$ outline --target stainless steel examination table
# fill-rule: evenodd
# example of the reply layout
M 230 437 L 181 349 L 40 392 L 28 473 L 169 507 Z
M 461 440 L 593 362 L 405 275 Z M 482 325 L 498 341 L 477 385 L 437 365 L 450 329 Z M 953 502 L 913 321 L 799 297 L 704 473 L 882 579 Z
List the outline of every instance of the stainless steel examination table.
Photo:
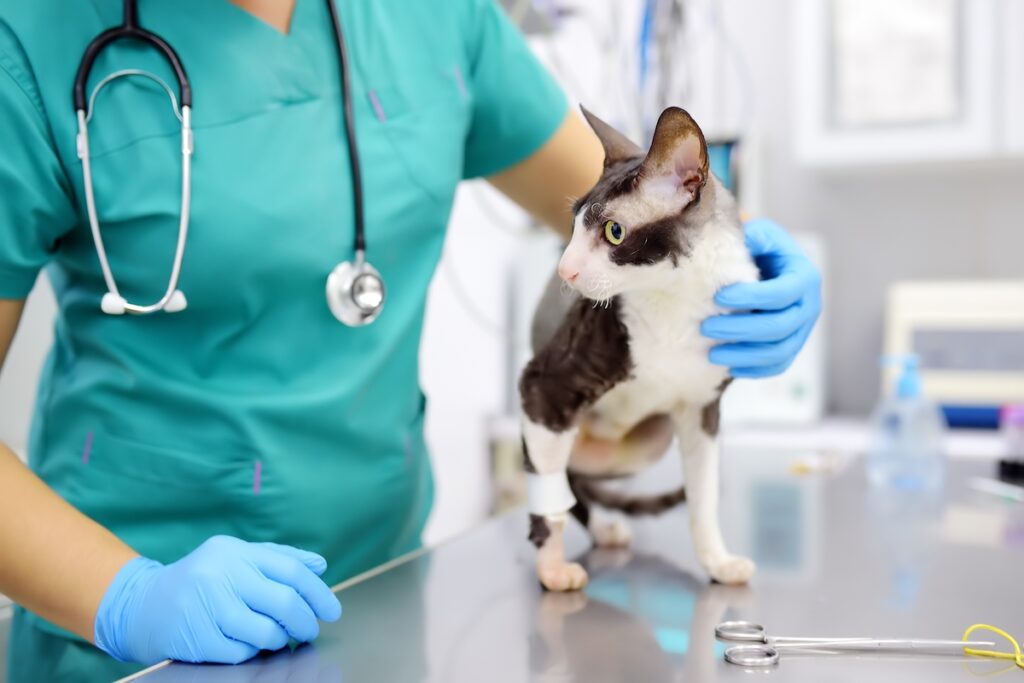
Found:
M 634 525 L 636 540 L 630 551 L 589 550 L 583 534 L 573 522 L 568 547 L 587 566 L 592 580 L 583 593 L 544 594 L 534 576 L 524 511 L 500 517 L 444 545 L 407 558 L 340 587 L 344 615 L 339 623 L 324 626 L 316 643 L 235 666 L 160 665 L 138 675 L 142 682 L 330 681 L 549 682 L 750 680 L 750 673 L 723 661 L 724 644 L 715 642 L 714 627 L 720 620 L 740 618 L 763 622 L 771 635 L 960 638 L 966 626 L 984 621 L 1024 637 L 1024 505 L 1015 505 L 968 490 L 966 479 L 993 472 L 989 461 L 951 461 L 945 494 L 935 497 L 906 492 L 881 495 L 867 486 L 859 460 L 828 473 L 792 474 L 797 454 L 729 453 L 722 469 L 722 512 L 724 533 L 733 550 L 753 556 L 760 568 L 752 584 L 745 588 L 710 585 L 691 552 L 685 508 Z M 1007 663 L 958 657 L 783 654 L 780 664 L 769 672 L 772 681 L 960 681 L 1005 668 Z M 1006 673 L 1002 680 L 1024 678 L 1021 670 Z

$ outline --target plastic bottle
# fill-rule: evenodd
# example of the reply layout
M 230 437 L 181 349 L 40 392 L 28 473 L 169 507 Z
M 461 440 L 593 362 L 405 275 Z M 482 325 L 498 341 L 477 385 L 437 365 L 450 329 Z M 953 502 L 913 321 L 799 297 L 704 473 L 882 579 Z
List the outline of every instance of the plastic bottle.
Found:
M 941 411 L 923 395 L 916 355 L 885 357 L 882 362 L 901 366 L 902 370 L 894 386 L 892 394 L 881 401 L 872 418 L 872 431 L 867 458 L 867 471 L 869 479 L 873 484 L 906 490 L 934 490 L 942 487 L 945 475 L 945 439 L 946 423 Z

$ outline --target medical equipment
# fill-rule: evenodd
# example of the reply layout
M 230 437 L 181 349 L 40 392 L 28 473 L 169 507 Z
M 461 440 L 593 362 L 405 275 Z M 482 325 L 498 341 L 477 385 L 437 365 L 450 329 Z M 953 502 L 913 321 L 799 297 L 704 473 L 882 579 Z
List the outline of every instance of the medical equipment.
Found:
M 839 651 L 874 652 L 923 652 L 929 654 L 963 654 L 965 648 L 994 647 L 995 642 L 983 641 L 909 639 L 837 638 L 769 637 L 762 625 L 747 621 L 727 621 L 719 624 L 715 629 L 715 635 L 719 640 L 746 644 L 731 646 L 725 652 L 725 660 L 732 664 L 751 667 L 765 667 L 777 665 L 782 651 L 797 650 L 829 652 Z
M 565 470 L 559 472 L 540 474 L 527 473 L 526 477 L 527 481 L 528 507 L 531 514 L 549 517 L 563 517 L 576 503 L 576 499 L 571 490 Z
M 82 163 L 88 219 L 107 290 L 101 301 L 102 311 L 111 315 L 152 313 L 158 311 L 177 312 L 187 308 L 187 299 L 178 285 L 187 239 L 191 198 L 191 158 L 195 147 L 191 123 L 192 105 L 191 85 L 180 59 L 171 45 L 159 36 L 141 27 L 138 20 L 137 0 L 124 0 L 122 25 L 105 30 L 90 42 L 85 51 L 74 80 L 73 99 L 78 124 L 77 153 Z M 178 236 L 168 285 L 162 297 L 154 303 L 146 305 L 132 304 L 120 293 L 108 260 L 101 233 L 94 196 L 87 124 L 92 119 L 97 95 L 102 88 L 114 80 L 128 76 L 141 76 L 155 81 L 169 96 L 175 115 L 181 123 L 182 183 Z M 325 291 L 329 309 L 338 320 L 349 326 L 360 326 L 372 322 L 380 313 L 384 304 L 385 290 L 382 276 L 366 261 L 361 179 L 355 134 L 347 55 L 339 17 L 333 0 L 327 0 L 338 57 L 348 155 L 352 178 L 355 258 L 338 264 L 327 277 Z M 103 49 L 113 43 L 125 39 L 148 44 L 164 57 L 174 72 L 179 90 L 177 99 L 169 86 L 155 75 L 135 69 L 117 71 L 102 79 L 86 98 L 86 86 L 93 64 Z
M 946 422 L 941 411 L 922 391 L 919 370 L 919 359 L 913 353 L 900 356 L 883 357 L 883 364 L 901 367 L 901 374 L 893 386 L 892 394 L 881 401 L 873 412 L 865 465 L 869 480 L 876 486 L 891 486 L 901 490 L 933 490 L 941 486 L 945 477 L 946 461 Z
M 888 355 L 917 354 L 921 360 L 920 372 L 924 393 L 942 406 L 950 426 L 997 427 L 1000 406 L 1024 401 L 1024 280 L 998 281 L 900 282 L 893 285 L 887 294 L 884 353 Z M 891 385 L 895 369 L 886 367 L 883 377 L 883 388 Z

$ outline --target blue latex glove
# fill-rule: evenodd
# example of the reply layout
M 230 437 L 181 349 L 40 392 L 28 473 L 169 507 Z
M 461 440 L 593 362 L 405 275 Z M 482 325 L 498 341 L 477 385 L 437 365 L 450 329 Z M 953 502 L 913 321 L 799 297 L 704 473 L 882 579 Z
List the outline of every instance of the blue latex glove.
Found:
M 812 331 L 821 310 L 821 275 L 800 247 L 779 225 L 768 219 L 755 219 L 745 224 L 746 243 L 761 272 L 762 280 L 756 283 L 743 283 L 724 287 L 716 294 L 715 302 L 722 307 L 743 310 L 747 312 L 716 316 L 705 320 L 701 328 L 703 336 L 727 342 L 711 348 L 710 362 L 729 367 L 732 376 L 740 378 L 759 378 L 780 374 L 790 366 Z
M 341 605 L 319 576 L 326 568 L 326 559 L 314 553 L 271 543 L 249 543 L 227 536 L 215 536 L 177 562 L 167 565 L 142 557 L 129 561 L 118 573 L 102 598 L 95 621 L 95 645 L 119 660 L 149 664 L 166 659 L 194 662 L 240 663 L 263 650 L 278 650 L 292 638 L 302 643 L 314 639 L 319 633 L 318 619 L 335 622 L 341 615 Z

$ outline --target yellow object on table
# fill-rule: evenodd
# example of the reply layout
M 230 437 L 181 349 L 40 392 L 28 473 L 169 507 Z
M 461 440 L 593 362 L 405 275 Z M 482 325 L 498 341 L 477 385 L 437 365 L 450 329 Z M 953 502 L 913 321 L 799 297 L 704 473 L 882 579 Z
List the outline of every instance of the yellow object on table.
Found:
M 1013 647 L 1013 652 L 1004 652 L 993 650 L 987 650 L 964 647 L 965 654 L 974 656 L 1007 660 L 1013 660 L 1016 665 L 1024 670 L 1024 654 L 1021 649 L 1020 644 L 1010 635 L 1002 629 L 986 624 L 974 624 L 965 631 L 962 639 L 966 641 L 977 630 L 989 631 L 1003 637 L 1011 643 Z

